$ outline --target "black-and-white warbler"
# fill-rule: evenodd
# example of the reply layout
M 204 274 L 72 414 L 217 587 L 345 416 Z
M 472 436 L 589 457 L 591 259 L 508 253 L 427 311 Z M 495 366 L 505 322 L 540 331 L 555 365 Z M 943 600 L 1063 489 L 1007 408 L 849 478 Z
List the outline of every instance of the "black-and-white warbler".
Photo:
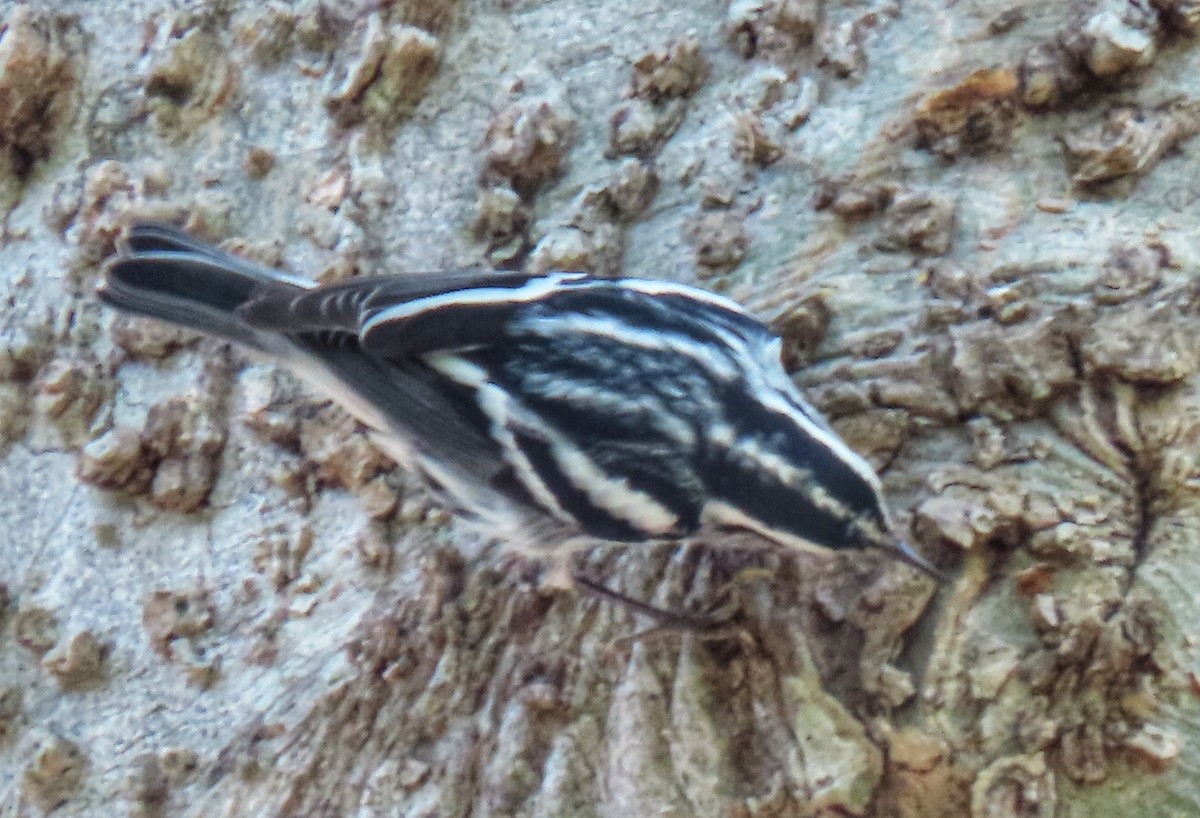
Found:
M 780 342 L 764 325 L 728 299 L 692 287 L 654 280 L 613 280 L 566 272 L 543 274 L 464 272 L 381 276 L 322 286 L 229 255 L 162 224 L 133 226 L 126 251 L 108 262 L 99 295 L 112 306 L 232 340 L 274 357 L 323 388 L 373 430 L 381 449 L 409 468 L 418 468 L 459 509 L 473 515 L 511 546 L 548 557 L 587 544 L 683 540 L 703 533 L 716 546 L 723 530 L 746 530 L 787 549 L 876 547 L 937 578 L 938 572 L 893 531 L 877 475 L 804 400 L 780 364 Z

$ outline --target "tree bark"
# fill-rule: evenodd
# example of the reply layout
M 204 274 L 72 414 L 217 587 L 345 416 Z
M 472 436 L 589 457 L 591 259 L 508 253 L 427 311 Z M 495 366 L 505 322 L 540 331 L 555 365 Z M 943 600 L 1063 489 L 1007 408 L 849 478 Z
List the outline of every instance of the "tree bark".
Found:
M 589 4 L 468 0 L 272 4 L 222 0 L 183 13 L 164 1 L 0 4 L 0 203 L 6 215 L 0 262 L 0 679 L 0 815 L 133 815 L 431 816 L 1174 816 L 1200 812 L 1200 656 L 1193 636 L 1200 571 L 1197 225 L 1200 53 L 1192 47 L 1200 10 L 1192 0 L 1031 4 L 753 0 Z M 642 633 L 648 624 L 621 607 L 545 588 L 540 567 L 472 534 L 380 453 L 342 410 L 240 349 L 103 310 L 94 296 L 100 264 L 134 218 L 169 219 L 243 254 L 314 278 L 483 266 L 567 269 L 683 281 L 730 294 L 775 327 L 796 380 L 847 441 L 880 469 L 892 506 L 919 548 L 954 576 L 941 587 L 874 554 L 789 555 L 694 546 L 596 550 L 581 558 L 588 575 L 659 606 L 696 611 L 728 600 L 739 627 L 718 635 Z

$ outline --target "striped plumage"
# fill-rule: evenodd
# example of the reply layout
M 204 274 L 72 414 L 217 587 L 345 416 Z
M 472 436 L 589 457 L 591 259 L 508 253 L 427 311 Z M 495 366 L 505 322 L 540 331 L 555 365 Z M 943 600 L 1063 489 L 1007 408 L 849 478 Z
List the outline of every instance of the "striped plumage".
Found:
M 527 274 L 475 272 L 382 276 L 322 287 L 223 253 L 164 225 L 136 225 L 130 232 L 127 251 L 108 262 L 100 297 L 114 307 L 212 333 L 276 357 L 323 387 L 375 431 L 381 447 L 404 464 L 418 468 L 456 505 L 515 547 L 545 553 L 591 543 L 677 540 L 727 529 L 749 530 L 785 548 L 880 548 L 934 576 L 938 573 L 893 532 L 876 475 L 804 400 L 781 367 L 779 340 L 734 302 L 695 288 L 660 281 L 599 279 L 576 273 Z

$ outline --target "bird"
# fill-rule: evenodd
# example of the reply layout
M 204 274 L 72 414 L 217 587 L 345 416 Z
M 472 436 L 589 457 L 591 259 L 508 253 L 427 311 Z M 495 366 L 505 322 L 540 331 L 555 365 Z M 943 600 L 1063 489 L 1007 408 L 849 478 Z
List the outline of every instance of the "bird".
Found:
M 220 250 L 168 224 L 134 223 L 117 253 L 104 264 L 98 298 L 119 311 L 163 321 L 242 345 L 289 368 L 359 419 L 385 454 L 420 475 L 449 507 L 520 553 L 560 561 L 590 545 L 698 541 L 717 546 L 751 537 L 783 552 L 879 550 L 941 582 L 945 576 L 896 532 L 878 475 L 806 400 L 781 364 L 782 342 L 766 325 L 733 300 L 697 287 L 665 280 L 597 277 L 583 272 L 454 271 L 379 275 L 322 285 Z

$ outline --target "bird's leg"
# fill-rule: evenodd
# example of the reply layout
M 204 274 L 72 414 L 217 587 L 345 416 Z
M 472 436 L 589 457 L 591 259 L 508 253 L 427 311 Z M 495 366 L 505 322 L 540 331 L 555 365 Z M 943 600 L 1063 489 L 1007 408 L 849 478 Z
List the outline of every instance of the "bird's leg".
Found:
M 731 613 L 720 610 L 728 607 L 728 599 L 713 607 L 715 614 L 688 613 L 664 609 L 610 588 L 578 571 L 574 565 L 574 558 L 582 548 L 593 543 L 587 542 L 569 542 L 547 558 L 540 584 L 542 588 L 564 591 L 579 590 L 604 601 L 617 603 L 651 619 L 656 623 L 651 629 L 638 634 L 633 638 L 684 633 L 703 633 L 719 637 L 730 629 L 733 618 Z
M 612 589 L 578 572 L 573 572 L 572 578 L 577 587 L 587 593 L 600 599 L 624 605 L 639 614 L 646 616 L 656 622 L 655 627 L 638 635 L 642 637 L 660 632 L 713 632 L 728 628 L 731 623 L 731 616 L 711 616 L 666 610 Z

